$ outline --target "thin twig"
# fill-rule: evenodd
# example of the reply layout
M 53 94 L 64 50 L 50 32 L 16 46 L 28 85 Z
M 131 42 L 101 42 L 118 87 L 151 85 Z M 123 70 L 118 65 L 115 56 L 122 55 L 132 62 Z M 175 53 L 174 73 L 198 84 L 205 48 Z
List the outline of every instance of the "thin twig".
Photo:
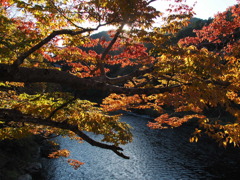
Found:
M 108 46 L 104 51 L 100 59 L 99 61 L 98 59 L 98 63 L 101 73 L 102 76 L 106 76 L 104 68 L 103 63 L 102 63 L 113 46 L 117 40 L 124 26 L 124 23 L 122 23 L 122 24 L 117 31 L 114 37 L 111 41 Z
M 65 107 L 69 104 L 75 100 L 76 100 L 76 97 L 73 98 L 67 101 L 61 105 L 57 107 L 54 111 L 52 111 L 48 117 L 47 118 L 47 119 L 51 119 L 55 114 L 56 112 Z

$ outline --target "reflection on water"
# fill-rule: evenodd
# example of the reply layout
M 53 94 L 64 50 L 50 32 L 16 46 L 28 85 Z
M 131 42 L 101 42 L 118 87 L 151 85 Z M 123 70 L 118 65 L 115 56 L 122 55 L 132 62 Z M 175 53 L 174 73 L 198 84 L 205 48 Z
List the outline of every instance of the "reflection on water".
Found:
M 127 145 L 123 146 L 125 155 L 131 156 L 129 160 L 123 159 L 114 154 L 113 152 L 94 147 L 86 143 L 80 144 L 75 141 L 60 137 L 56 139 L 60 144 L 62 148 L 68 148 L 71 152 L 71 157 L 86 163 L 77 170 L 75 170 L 67 164 L 65 159 L 48 160 L 44 159 L 44 165 L 47 172 L 46 175 L 46 180 L 131 180 L 168 180 L 177 179 L 181 180 L 208 179 L 213 179 L 225 176 L 225 178 L 230 177 L 233 179 L 239 175 L 239 167 L 236 171 L 232 171 L 231 174 L 227 174 L 223 171 L 221 163 L 224 163 L 220 156 L 226 156 L 220 151 L 216 151 L 216 148 L 210 147 L 206 143 L 198 144 L 188 143 L 190 128 L 184 127 L 172 130 L 150 130 L 146 125 L 150 118 L 139 116 L 132 114 L 125 114 L 122 118 L 122 120 L 130 124 L 133 128 L 134 141 Z M 97 139 L 100 137 L 92 135 L 93 138 Z M 214 166 L 219 165 L 220 170 Z M 233 165 L 238 162 L 232 161 Z

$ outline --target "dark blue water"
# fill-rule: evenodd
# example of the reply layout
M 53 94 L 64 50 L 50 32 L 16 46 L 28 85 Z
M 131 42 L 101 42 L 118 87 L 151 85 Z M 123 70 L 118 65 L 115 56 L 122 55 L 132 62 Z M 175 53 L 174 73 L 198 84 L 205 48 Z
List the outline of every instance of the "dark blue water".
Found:
M 77 170 L 75 170 L 65 162 L 67 159 L 62 158 L 54 160 L 43 160 L 46 173 L 46 179 L 49 180 L 129 180 L 173 180 L 216 179 L 224 178 L 233 179 L 238 175 L 232 173 L 227 175 L 222 168 L 221 164 L 225 162 L 225 160 L 221 158 L 225 156 L 222 151 L 216 151 L 215 146 L 208 145 L 207 142 L 202 143 L 189 143 L 188 139 L 192 128 L 186 127 L 179 128 L 172 130 L 151 130 L 146 125 L 151 119 L 145 116 L 140 116 L 132 114 L 126 114 L 120 119 L 130 124 L 133 128 L 134 141 L 127 145 L 123 146 L 125 155 L 131 156 L 129 160 L 123 159 L 110 151 L 101 149 L 97 147 L 93 147 L 86 143 L 79 144 L 78 142 L 66 138 L 58 137 L 56 141 L 60 144 L 61 148 L 66 148 L 70 150 L 71 154 L 70 158 L 77 159 L 86 163 Z M 92 138 L 99 139 L 98 136 L 92 135 Z M 237 162 L 233 162 L 235 166 Z

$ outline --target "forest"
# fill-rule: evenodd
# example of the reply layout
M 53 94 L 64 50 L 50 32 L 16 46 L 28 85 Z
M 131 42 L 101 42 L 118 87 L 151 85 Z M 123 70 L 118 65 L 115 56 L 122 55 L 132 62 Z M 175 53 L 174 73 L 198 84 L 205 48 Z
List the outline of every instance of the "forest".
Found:
M 131 143 L 133 138 L 130 125 L 124 122 L 119 121 L 121 114 L 116 113 L 120 110 L 127 111 L 151 109 L 159 114 L 153 122 L 149 122 L 148 126 L 153 129 L 162 129 L 178 127 L 187 122 L 192 121 L 196 122 L 196 127 L 193 133 L 189 135 L 189 142 L 197 142 L 201 136 L 206 135 L 215 140 L 222 147 L 232 146 L 238 148 L 240 144 L 240 18 L 240 10 L 239 1 L 224 12 L 218 13 L 213 19 L 205 20 L 194 18 L 193 8 L 186 4 L 184 0 L 173 0 L 163 13 L 151 5 L 155 0 L 117 0 L 113 1 L 105 0 L 0 0 L 0 98 L 0 140 L 13 139 L 19 139 L 32 135 L 39 135 L 48 136 L 52 134 L 66 136 L 79 141 L 84 141 L 94 146 L 108 150 L 123 158 L 128 159 L 121 145 Z M 50 157 L 68 156 L 69 151 L 65 149 L 51 153 Z M 102 135 L 102 140 L 98 141 L 88 136 L 85 132 L 91 132 L 97 135 Z M 69 164 L 76 168 L 83 164 L 79 161 L 70 159 Z M 111 31 L 98 33 L 100 29 L 106 26 L 113 27 Z

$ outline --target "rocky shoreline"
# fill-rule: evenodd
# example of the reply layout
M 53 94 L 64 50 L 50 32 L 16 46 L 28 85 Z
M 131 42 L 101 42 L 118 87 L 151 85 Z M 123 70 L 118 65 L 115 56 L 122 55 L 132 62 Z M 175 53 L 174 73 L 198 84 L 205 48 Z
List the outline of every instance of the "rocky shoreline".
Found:
M 53 146 L 47 139 L 40 136 L 30 136 L 24 139 L 12 140 L 5 140 L 0 142 L 0 180 L 44 180 L 43 171 L 43 166 L 41 162 L 41 158 L 48 158 L 48 154 L 53 151 L 59 148 L 58 146 Z

